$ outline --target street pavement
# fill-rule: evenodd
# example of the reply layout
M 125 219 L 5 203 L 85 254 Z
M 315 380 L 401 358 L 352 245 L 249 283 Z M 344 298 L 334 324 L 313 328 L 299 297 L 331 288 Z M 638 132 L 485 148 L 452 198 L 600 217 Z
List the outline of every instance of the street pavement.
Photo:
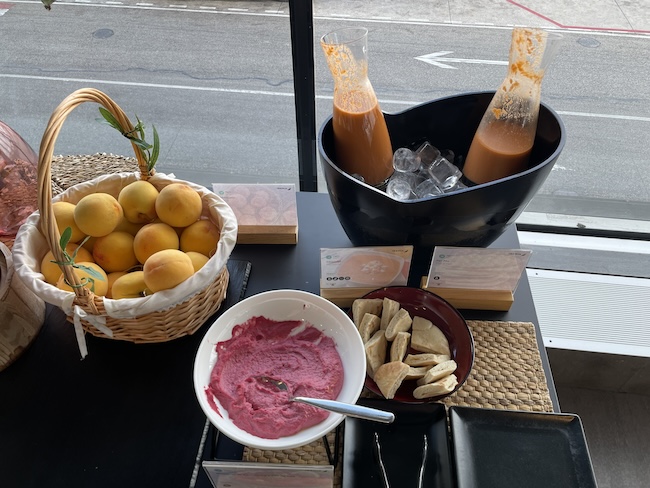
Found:
M 650 35 L 650 0 L 625 1 L 607 0 L 592 0 L 588 2 L 561 0 L 445 0 L 313 0 L 314 17 L 331 17 L 385 20 L 399 20 L 455 24 L 507 26 L 519 25 L 535 27 Z M 227 2 L 229 7 L 235 9 L 257 9 L 287 11 L 289 1 L 265 1 L 239 1 Z M 208 5 L 211 0 L 197 0 Z

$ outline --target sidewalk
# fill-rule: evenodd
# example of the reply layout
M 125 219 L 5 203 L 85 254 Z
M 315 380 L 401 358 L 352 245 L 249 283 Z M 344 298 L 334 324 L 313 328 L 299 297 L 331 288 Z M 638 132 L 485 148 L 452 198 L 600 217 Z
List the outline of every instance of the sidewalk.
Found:
M 589 2 L 557 0 L 484 0 L 479 7 L 476 1 L 468 0 L 449 0 L 445 2 L 438 0 L 374 0 L 370 2 L 361 0 L 313 0 L 314 15 L 379 19 L 424 21 L 440 23 L 453 23 L 502 26 L 523 25 L 534 27 L 555 28 L 650 35 L 650 0 L 640 0 L 622 3 L 615 0 L 593 0 Z

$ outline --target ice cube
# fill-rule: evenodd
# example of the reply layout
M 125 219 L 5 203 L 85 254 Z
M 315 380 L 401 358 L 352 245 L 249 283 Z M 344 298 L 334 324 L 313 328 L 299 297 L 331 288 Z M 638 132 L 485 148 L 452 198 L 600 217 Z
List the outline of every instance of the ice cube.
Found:
M 386 188 L 386 192 L 391 198 L 402 201 L 408 200 L 415 197 L 415 189 L 417 185 L 424 181 L 424 177 L 415 173 L 405 173 L 395 172 L 390 178 Z
M 455 161 L 455 156 L 454 152 L 450 149 L 443 149 L 445 150 L 441 150 L 440 155 L 448 161 L 458 166 Z
M 414 194 L 416 198 L 429 198 L 437 196 L 443 194 L 442 190 L 434 180 L 430 179 L 426 179 L 416 186 Z
M 396 200 L 403 201 L 409 200 L 413 194 L 410 184 L 405 180 L 396 178 L 396 179 L 390 179 L 387 185 L 386 192 L 390 197 Z
M 440 151 L 436 147 L 432 146 L 429 142 L 424 142 L 415 152 L 415 156 L 419 159 L 422 169 L 428 169 L 432 163 L 440 157 Z
M 438 182 L 438 184 L 443 191 L 446 191 L 456 186 L 456 185 L 462 176 L 462 172 L 458 168 L 443 157 L 440 157 L 431 164 L 427 171 L 431 178 Z
M 407 172 L 414 172 L 420 167 L 420 163 L 414 152 L 407 148 L 399 148 L 394 152 L 393 159 L 393 166 L 396 171 L 404 173 Z
M 467 188 L 467 186 L 459 179 L 456 184 L 452 187 L 444 190 L 444 193 L 450 193 L 459 190 Z

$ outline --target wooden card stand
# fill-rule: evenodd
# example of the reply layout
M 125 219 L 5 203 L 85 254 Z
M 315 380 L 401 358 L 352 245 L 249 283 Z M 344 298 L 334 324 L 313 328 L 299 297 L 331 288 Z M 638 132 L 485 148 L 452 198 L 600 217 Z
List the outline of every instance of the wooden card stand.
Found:
M 508 290 L 485 290 L 477 289 L 426 287 L 427 277 L 422 277 L 421 287 L 443 298 L 456 308 L 461 309 L 489 310 L 498 311 L 508 311 L 514 301 L 514 297 L 512 291 Z
M 298 225 L 286 226 L 262 226 L 258 225 L 252 226 L 241 225 L 238 228 L 237 244 L 297 244 L 298 240 Z
M 346 288 L 320 288 L 320 296 L 327 299 L 341 308 L 350 308 L 355 300 L 378 288 L 376 285 L 372 287 Z

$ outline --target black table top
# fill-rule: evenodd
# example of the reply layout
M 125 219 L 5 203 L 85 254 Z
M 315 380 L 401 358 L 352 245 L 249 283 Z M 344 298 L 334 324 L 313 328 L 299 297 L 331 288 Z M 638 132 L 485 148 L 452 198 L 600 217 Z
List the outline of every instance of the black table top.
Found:
M 201 457 L 206 420 L 195 397 L 192 382 L 193 359 L 206 327 L 191 336 L 159 344 L 136 344 L 88 337 L 89 357 L 80 360 L 73 329 L 60 310 L 48 306 L 46 321 L 37 338 L 16 362 L 0 373 L 0 485 L 8 487 L 105 487 L 130 486 L 183 487 L 193 485 L 197 457 Z M 223 310 L 240 299 L 266 290 L 290 288 L 319 293 L 320 247 L 348 247 L 352 245 L 340 226 L 326 194 L 298 193 L 299 241 L 297 245 L 237 245 L 229 263 L 231 279 Z M 516 292 L 514 304 L 508 312 L 462 311 L 467 319 L 534 322 L 539 335 L 538 322 L 527 278 L 524 273 Z M 494 247 L 519 248 L 516 231 L 513 227 L 494 243 Z M 543 346 L 540 350 L 547 378 L 552 378 Z M 551 381 L 549 387 L 557 410 L 557 398 Z M 427 271 L 421 268 L 414 275 Z

